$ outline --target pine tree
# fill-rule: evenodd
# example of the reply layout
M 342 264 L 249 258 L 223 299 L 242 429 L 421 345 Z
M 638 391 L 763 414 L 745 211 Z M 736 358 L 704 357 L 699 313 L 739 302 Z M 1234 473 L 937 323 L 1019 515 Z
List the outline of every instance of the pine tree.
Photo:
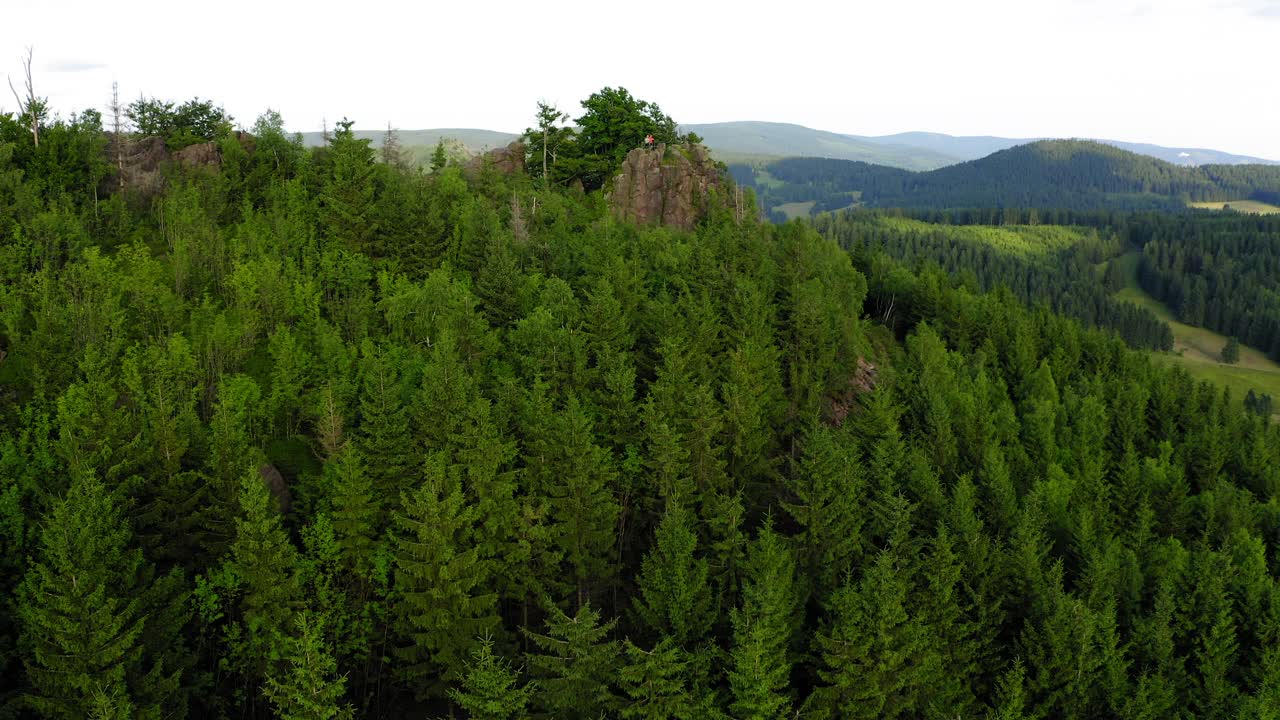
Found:
M 437 455 L 429 461 L 427 479 L 413 495 L 405 498 L 403 510 L 395 516 L 397 530 L 393 536 L 394 580 L 393 625 L 402 642 L 395 652 L 400 661 L 400 672 L 418 697 L 442 697 L 448 684 L 460 678 L 472 640 L 497 629 L 496 598 L 490 590 L 489 577 L 472 540 L 478 513 L 475 507 L 468 504 L 460 488 L 447 478 L 443 458 Z
M 783 538 L 774 531 L 770 517 L 750 547 L 744 569 L 743 598 L 742 608 L 732 611 L 733 639 L 729 683 L 734 700 L 731 706 L 734 717 L 753 720 L 784 717 L 789 714 L 792 658 L 792 647 L 800 626 L 801 608 L 794 559 Z
M 503 720 L 526 717 L 526 708 L 535 689 L 528 685 L 518 686 L 518 671 L 511 669 L 508 662 L 493 652 L 493 640 L 487 637 L 482 639 L 472 654 L 473 661 L 467 665 L 459 687 L 449 690 L 449 696 L 474 720 Z
M 177 674 L 157 663 L 157 659 L 144 649 L 151 570 L 139 550 L 130 548 L 131 531 L 100 481 L 90 475 L 75 479 L 65 497 L 55 503 L 47 517 L 38 555 L 18 590 L 17 612 L 21 622 L 23 644 L 29 651 L 24 660 L 31 685 L 28 700 L 42 714 L 53 717 L 84 718 L 99 714 L 109 717 L 157 715 L 168 712 L 185 712 Z
M 540 653 L 527 655 L 527 661 L 536 682 L 535 705 L 551 717 L 573 720 L 590 720 L 601 716 L 614 706 L 615 699 L 610 688 L 620 664 L 620 648 L 617 642 L 608 639 L 617 621 L 600 624 L 600 613 L 585 604 L 571 617 L 554 605 L 547 607 L 546 635 L 523 631 Z
M 323 622 L 304 611 L 297 614 L 294 620 L 296 632 L 284 636 L 280 651 L 283 662 L 280 670 L 268 671 L 264 692 L 282 720 L 346 720 L 354 716 L 352 707 L 341 705 L 346 679 L 336 676 L 337 665 L 325 642 Z

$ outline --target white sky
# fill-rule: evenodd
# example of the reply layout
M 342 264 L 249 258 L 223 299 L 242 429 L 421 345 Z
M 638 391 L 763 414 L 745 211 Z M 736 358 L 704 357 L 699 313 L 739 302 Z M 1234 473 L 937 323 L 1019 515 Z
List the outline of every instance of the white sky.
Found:
M 348 115 L 361 128 L 474 127 L 518 132 L 531 123 L 537 99 L 549 100 L 576 116 L 579 101 L 604 85 L 623 86 L 685 123 L 751 120 L 790 122 L 838 132 L 871 135 L 913 130 L 1020 137 L 1093 137 L 1215 149 L 1280 160 L 1280 0 L 831 0 L 652 1 L 625 4 L 596 0 L 497 2 L 481 0 L 391 2 L 164 2 L 149 0 L 5 0 L 0 15 L 0 72 L 17 76 L 26 45 L 34 46 L 37 90 L 62 113 L 106 105 L 114 79 L 126 101 L 142 94 L 179 101 L 196 95 L 217 100 L 246 127 L 268 106 L 280 110 L 291 130 L 313 130 Z M 0 85 L 0 108 L 15 108 L 7 87 Z

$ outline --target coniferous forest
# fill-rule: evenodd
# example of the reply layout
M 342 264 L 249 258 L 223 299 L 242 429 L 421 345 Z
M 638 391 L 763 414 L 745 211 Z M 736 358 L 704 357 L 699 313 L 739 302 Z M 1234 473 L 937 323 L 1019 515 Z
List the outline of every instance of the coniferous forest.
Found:
M 380 154 L 341 122 L 323 147 L 305 150 L 272 112 L 241 133 L 207 101 L 135 103 L 134 133 L 105 132 L 99 115 L 0 118 L 0 718 L 1276 718 L 1280 698 L 1280 429 L 1239 409 L 1225 392 L 1147 358 L 1169 330 L 1148 314 L 1123 314 L 1061 270 L 1098 263 L 1136 241 L 1128 227 L 1081 217 L 1016 237 L 915 219 L 844 216 L 819 224 L 770 225 L 733 203 L 714 203 L 693 232 L 617 221 L 597 188 L 605 159 L 675 125 L 653 105 L 608 88 L 590 99 L 577 137 L 544 108 L 525 173 L 438 162 L 431 172 L 411 168 L 388 142 Z M 1212 223 L 1156 216 L 1144 241 L 1144 283 L 1178 307 L 1198 291 L 1208 320 L 1249 339 L 1275 288 L 1274 221 L 1228 217 Z M 135 160 L 146 147 L 167 158 L 143 178 Z M 568 165 L 543 164 L 553 140 Z M 1007 253 L 974 249 L 994 237 Z

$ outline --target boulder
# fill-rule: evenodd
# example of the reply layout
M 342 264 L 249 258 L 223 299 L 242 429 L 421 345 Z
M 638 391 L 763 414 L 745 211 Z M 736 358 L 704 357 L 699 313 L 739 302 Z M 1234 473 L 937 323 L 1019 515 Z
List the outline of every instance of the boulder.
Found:
M 261 478 L 275 500 L 281 513 L 286 515 L 291 509 L 291 494 L 287 484 L 279 470 L 273 464 L 262 464 L 258 470 Z
M 628 154 L 619 173 L 614 179 L 608 197 L 610 207 L 615 217 L 645 225 L 659 225 L 691 231 L 707 214 L 712 190 L 725 184 L 721 174 L 706 148 L 696 144 L 673 146 L 659 144 L 652 148 L 636 148 Z

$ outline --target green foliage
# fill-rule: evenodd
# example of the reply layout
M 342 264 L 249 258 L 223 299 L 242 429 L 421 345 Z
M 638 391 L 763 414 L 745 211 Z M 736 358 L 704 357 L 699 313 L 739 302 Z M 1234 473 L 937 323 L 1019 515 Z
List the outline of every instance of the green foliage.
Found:
M 1231 364 L 1239 363 L 1240 357 L 1240 344 L 1236 338 L 1230 337 L 1221 352 L 1221 358 L 1224 363 Z
M 802 619 L 794 560 L 782 537 L 775 532 L 769 519 L 749 550 L 744 570 L 743 605 L 731 613 L 734 635 L 729 684 L 734 700 L 730 708 L 734 717 L 755 720 L 789 716 L 793 651 Z
M 628 641 L 624 643 L 626 662 L 618 673 L 619 684 L 628 701 L 620 708 L 620 716 L 627 719 L 658 720 L 674 719 L 685 720 L 700 717 L 695 697 L 689 686 L 688 658 L 672 638 L 667 638 L 648 652 Z
M 322 623 L 304 612 L 295 617 L 296 632 L 286 637 L 281 650 L 283 671 L 268 674 L 264 691 L 282 720 L 341 720 L 353 717 L 352 708 L 339 704 L 344 692 L 345 678 L 335 678 L 336 663 L 325 645 Z
M 434 458 L 428 467 L 427 478 L 415 493 L 405 497 L 403 511 L 396 515 L 396 531 L 391 542 L 394 559 L 394 627 L 402 642 L 395 652 L 400 661 L 400 674 L 419 697 L 443 697 L 446 685 L 463 676 L 465 660 L 475 638 L 493 632 L 498 626 L 495 595 L 489 590 L 488 573 L 479 556 L 479 550 L 471 541 L 479 512 L 467 502 L 460 489 L 446 479 L 442 462 Z
M 617 622 L 600 623 L 601 614 L 584 604 L 572 617 L 555 606 L 549 607 L 545 634 L 524 632 L 539 652 L 528 655 L 529 670 L 536 683 L 534 704 L 551 717 L 587 720 L 599 716 L 614 707 L 616 700 L 610 688 L 620 665 L 620 648 L 617 642 L 608 639 Z
M 125 114 L 134 125 L 138 134 L 149 137 L 162 137 L 171 150 L 179 150 L 190 145 L 214 140 L 229 134 L 232 129 L 233 118 L 212 102 L 197 97 L 178 105 L 153 98 L 140 98 L 126 108 Z
M 459 688 L 449 690 L 449 696 L 474 720 L 504 720 L 523 717 L 534 688 L 529 686 L 519 687 L 517 674 L 504 659 L 494 654 L 492 638 L 483 638 L 472 655 L 473 661 L 468 664 Z
M 24 659 L 31 685 L 28 700 L 43 716 L 83 719 L 94 715 L 158 717 L 164 714 L 185 712 L 185 698 L 179 689 L 179 670 L 165 667 L 144 641 L 154 591 L 151 585 L 152 571 L 139 550 L 130 547 L 131 532 L 101 482 L 89 474 L 73 482 L 65 497 L 54 504 L 41 537 L 41 551 L 18 590 L 18 615 L 21 621 Z
M 369 254 L 380 255 L 385 251 L 373 242 L 379 231 L 374 214 L 374 192 L 375 154 L 368 139 L 357 139 L 350 127 L 355 123 L 345 119 L 338 124 L 329 146 L 328 171 L 319 197 L 320 205 L 319 220 L 325 236 L 338 245 Z
M 697 541 L 688 512 L 673 504 L 668 509 L 657 528 L 654 546 L 644 560 L 638 580 L 639 589 L 634 612 L 653 635 L 673 640 L 678 648 L 693 649 L 705 637 L 713 617 L 714 607 L 706 560 L 695 556 Z
M 1274 569 L 1280 524 L 1280 437 L 1267 388 L 1227 395 L 1124 346 L 1165 347 L 1167 327 L 1108 293 L 1129 280 L 1240 339 L 1241 367 L 1273 336 L 1272 219 L 1008 208 L 844 215 L 778 227 L 724 212 L 689 233 L 616 222 L 599 192 L 571 189 L 587 134 L 599 159 L 629 150 L 633 132 L 666 123 L 651 104 L 602 90 L 578 135 L 546 109 L 549 183 L 441 166 L 429 176 L 378 161 L 348 126 L 328 146 L 304 149 L 269 111 L 255 125 L 256 142 L 221 139 L 221 169 L 171 167 L 149 202 L 107 176 L 99 118 L 48 116 L 39 149 L 13 117 L 0 118 L 0 715 L 72 717 L 691 717 L 1271 717 L 1280 685 L 1280 595 Z M 1099 183 L 1184 181 L 1140 173 L 1109 181 L 1066 156 L 1049 160 Z M 1214 182 L 1250 183 L 1247 168 Z

